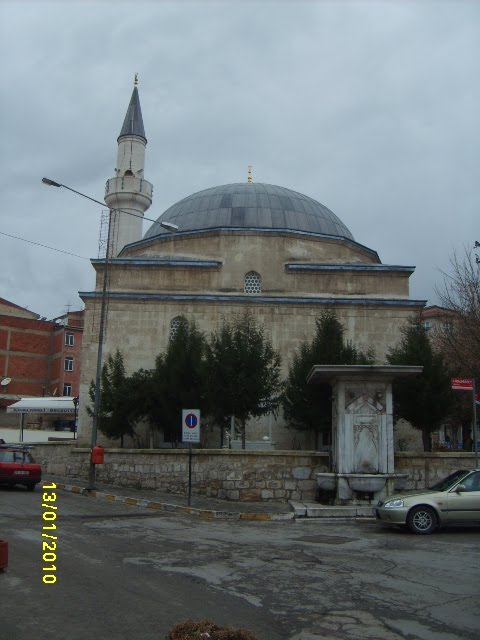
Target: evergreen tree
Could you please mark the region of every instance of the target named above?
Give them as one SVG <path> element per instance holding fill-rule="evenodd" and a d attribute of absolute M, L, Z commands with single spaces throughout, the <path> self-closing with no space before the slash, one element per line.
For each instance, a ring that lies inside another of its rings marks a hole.
<path fill-rule="evenodd" d="M 423 366 L 423 372 L 417 376 L 405 377 L 394 381 L 393 391 L 395 414 L 411 423 L 416 428 L 422 432 L 422 440 L 425 451 L 431 451 L 431 433 L 440 427 L 442 420 L 446 418 L 452 406 L 453 398 L 450 382 L 450 376 L 441 353 L 435 353 L 420 317 L 411 320 L 402 330 L 402 338 L 399 344 L 389 352 L 387 359 L 390 365 L 412 365 Z"/>
<path fill-rule="evenodd" d="M 138 372 L 139 379 L 144 381 L 139 386 L 143 388 L 142 397 L 143 414 L 154 428 L 163 430 L 166 439 L 176 442 L 181 440 L 181 423 L 182 409 L 197 408 L 201 410 L 202 414 L 206 414 L 204 361 L 205 341 L 204 335 L 197 328 L 195 322 L 185 322 L 180 324 L 176 332 L 170 339 L 167 349 L 157 357 L 155 367 L 151 372 Z"/>
<path fill-rule="evenodd" d="M 313 432 L 315 437 L 315 448 L 318 449 L 320 433 L 325 433 L 331 431 L 331 389 L 329 384 L 313 385 L 307 383 L 307 376 L 314 365 L 339 365 L 370 364 L 374 363 L 374 354 L 372 350 L 363 352 L 344 340 L 344 329 L 334 312 L 327 310 L 316 321 L 316 333 L 311 343 L 306 342 L 301 345 L 293 360 L 289 370 L 283 400 L 284 415 L 290 427 L 299 430 L 307 430 Z"/>
<path fill-rule="evenodd" d="M 223 429 L 232 415 L 239 420 L 241 427 L 242 448 L 245 449 L 245 426 L 248 419 L 271 413 L 278 405 L 278 400 L 282 387 L 280 379 L 280 355 L 274 350 L 270 341 L 265 335 L 263 326 L 258 326 L 251 313 L 247 311 L 244 315 L 235 319 L 230 324 L 224 321 L 219 331 L 214 333 L 207 345 L 206 354 L 207 391 L 210 409 L 210 414 Z"/>
<path fill-rule="evenodd" d="M 109 355 L 102 368 L 101 374 L 100 397 L 100 408 L 97 420 L 97 427 L 103 434 L 112 439 L 120 438 L 122 448 L 125 435 L 134 436 L 135 432 L 134 428 L 135 398 L 125 372 L 123 357 L 118 349 L 113 356 Z M 95 383 L 91 381 L 89 392 L 92 403 L 94 403 L 95 395 Z M 90 416 L 94 416 L 94 409 L 88 406 L 87 410 Z"/>

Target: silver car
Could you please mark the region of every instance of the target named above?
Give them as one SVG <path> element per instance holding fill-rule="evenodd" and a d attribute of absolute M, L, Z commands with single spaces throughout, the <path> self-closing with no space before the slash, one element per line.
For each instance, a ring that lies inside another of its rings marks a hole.
<path fill-rule="evenodd" d="M 424 492 L 412 494 L 395 495 L 378 502 L 376 509 L 376 517 L 380 522 L 395 525 L 406 525 L 413 533 L 422 534 L 430 534 L 441 526 L 451 524 L 480 524 L 480 469 L 457 470 Z"/>

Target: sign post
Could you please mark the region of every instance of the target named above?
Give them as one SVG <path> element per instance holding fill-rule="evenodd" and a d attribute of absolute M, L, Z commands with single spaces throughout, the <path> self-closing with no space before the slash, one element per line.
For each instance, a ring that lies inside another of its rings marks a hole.
<path fill-rule="evenodd" d="M 476 404 L 476 388 L 475 379 L 473 379 L 472 395 L 473 401 L 473 432 L 474 442 L 475 462 L 475 466 L 477 469 L 479 465 L 478 460 L 478 455 L 477 432 L 477 427 Z"/>
<path fill-rule="evenodd" d="M 182 443 L 189 443 L 189 468 L 188 491 L 188 506 L 192 505 L 191 504 L 192 476 L 192 443 L 200 443 L 200 409 L 184 409 L 182 412 Z"/>
<path fill-rule="evenodd" d="M 475 466 L 477 469 L 479 465 L 478 458 L 477 435 L 477 427 L 476 404 L 477 401 L 476 396 L 476 387 L 475 378 L 451 378 L 451 386 L 452 390 L 468 391 L 472 391 L 473 417 L 473 434 L 475 461 Z"/>
<path fill-rule="evenodd" d="M 25 414 L 23 411 L 21 414 L 21 419 L 20 438 L 20 442 L 22 442 L 23 444 L 24 438 L 24 430 L 25 418 Z"/>

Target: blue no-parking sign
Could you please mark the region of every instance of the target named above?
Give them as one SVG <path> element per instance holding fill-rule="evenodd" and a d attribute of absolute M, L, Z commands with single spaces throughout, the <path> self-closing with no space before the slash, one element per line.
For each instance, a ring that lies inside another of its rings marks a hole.
<path fill-rule="evenodd" d="M 200 409 L 184 409 L 182 412 L 182 443 L 196 443 L 200 442 Z"/>

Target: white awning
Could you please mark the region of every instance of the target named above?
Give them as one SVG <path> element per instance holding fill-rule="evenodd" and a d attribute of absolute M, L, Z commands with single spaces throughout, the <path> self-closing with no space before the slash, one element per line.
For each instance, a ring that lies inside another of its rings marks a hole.
<path fill-rule="evenodd" d="M 23 398 L 15 403 L 7 407 L 7 413 L 37 413 L 60 414 L 75 414 L 74 402 L 72 397 L 62 397 L 58 398 L 52 397 L 40 397 L 38 398 Z"/>

